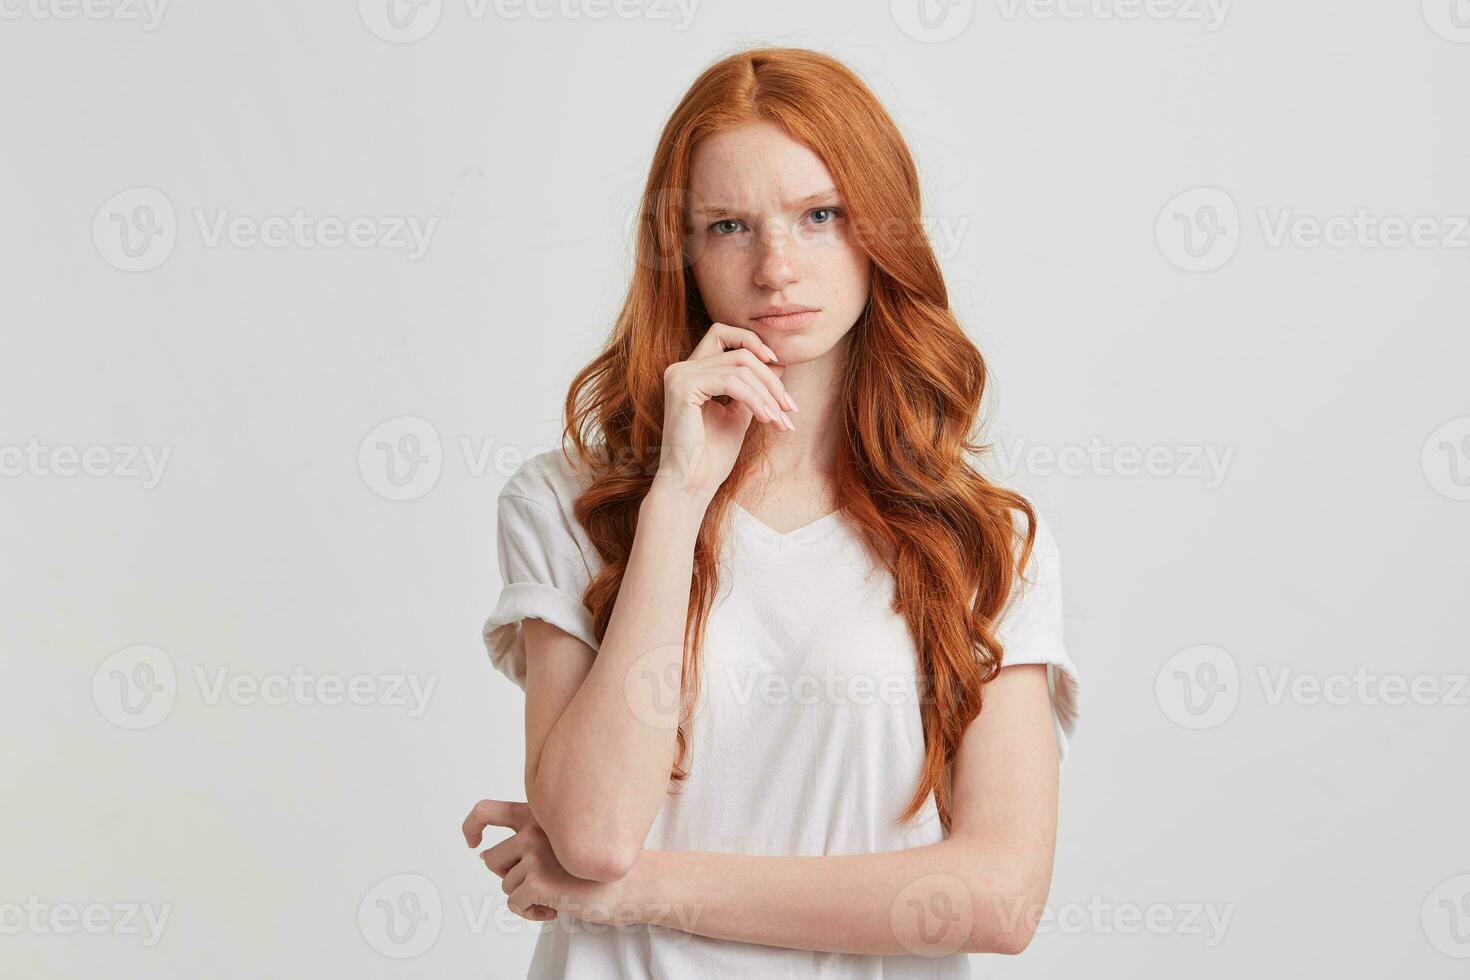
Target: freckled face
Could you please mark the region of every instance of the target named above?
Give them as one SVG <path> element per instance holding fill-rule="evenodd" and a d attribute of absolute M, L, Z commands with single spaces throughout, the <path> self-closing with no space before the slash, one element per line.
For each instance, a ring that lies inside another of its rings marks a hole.
<path fill-rule="evenodd" d="M 846 207 L 824 162 L 814 151 L 791 138 L 775 122 L 761 121 L 718 132 L 700 141 L 693 154 L 686 210 L 692 271 L 705 308 L 713 320 L 753 330 L 788 364 L 814 360 L 829 352 L 848 333 L 865 307 L 869 292 L 871 261 L 849 233 Z M 765 317 L 774 307 L 804 307 L 817 312 Z"/>

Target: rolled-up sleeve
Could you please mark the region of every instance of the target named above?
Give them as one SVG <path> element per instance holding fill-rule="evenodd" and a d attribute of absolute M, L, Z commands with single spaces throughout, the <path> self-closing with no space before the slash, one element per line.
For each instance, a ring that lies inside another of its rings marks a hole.
<path fill-rule="evenodd" d="M 1002 668 L 1022 664 L 1044 664 L 1048 666 L 1049 685 L 1060 762 L 1065 762 L 1077 723 L 1079 704 L 1079 675 L 1063 640 L 1061 575 L 1059 550 L 1047 524 L 1038 518 L 1036 536 L 1030 561 L 998 626 L 998 634 L 1003 647 Z"/>
<path fill-rule="evenodd" d="M 496 605 L 484 623 L 482 635 L 493 666 L 524 690 L 526 674 L 526 655 L 521 622 L 526 619 L 541 619 L 597 648 L 591 614 L 581 599 L 590 578 L 583 556 L 560 510 L 521 493 L 515 480 L 497 498 L 497 547 L 502 586 Z"/>

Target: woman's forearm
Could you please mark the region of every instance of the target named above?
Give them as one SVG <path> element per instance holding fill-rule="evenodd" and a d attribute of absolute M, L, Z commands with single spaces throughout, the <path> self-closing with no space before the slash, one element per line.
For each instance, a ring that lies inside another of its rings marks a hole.
<path fill-rule="evenodd" d="M 626 872 L 641 848 L 666 793 L 676 748 L 683 647 L 692 577 L 694 547 L 707 505 L 706 498 L 656 483 L 640 506 L 636 535 L 608 627 L 589 673 L 547 736 L 534 772 L 528 774 L 527 799 L 562 861 L 573 874 L 610 881 Z"/>
<path fill-rule="evenodd" d="M 614 914 L 714 938 L 793 948 L 873 955 L 943 955 L 955 952 L 1017 953 L 1024 949 L 1034 933 L 1049 886 L 1017 862 L 988 851 L 975 840 L 953 837 L 934 844 L 890 852 L 836 856 L 776 857 L 689 851 L 641 851 L 628 875 L 617 884 Z"/>

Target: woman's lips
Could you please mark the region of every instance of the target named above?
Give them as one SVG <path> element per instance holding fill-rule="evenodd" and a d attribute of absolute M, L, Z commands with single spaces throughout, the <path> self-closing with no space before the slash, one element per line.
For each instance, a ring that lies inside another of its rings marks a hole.
<path fill-rule="evenodd" d="M 796 329 L 807 325 L 813 321 L 820 311 L 815 309 L 796 313 L 753 318 L 756 325 L 780 329 Z"/>

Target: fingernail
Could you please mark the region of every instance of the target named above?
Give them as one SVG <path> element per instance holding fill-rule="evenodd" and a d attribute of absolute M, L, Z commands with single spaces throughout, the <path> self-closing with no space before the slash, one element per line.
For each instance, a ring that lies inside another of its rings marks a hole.
<path fill-rule="evenodd" d="M 793 397 L 788 392 L 785 396 L 790 406 L 791 410 L 796 411 L 800 411 Z"/>
<path fill-rule="evenodd" d="M 772 361 L 779 363 L 779 359 L 773 349 L 768 348 Z"/>
<path fill-rule="evenodd" d="M 793 422 L 785 412 L 782 413 L 782 418 L 789 432 L 790 431 L 794 431 L 795 427 Z"/>

